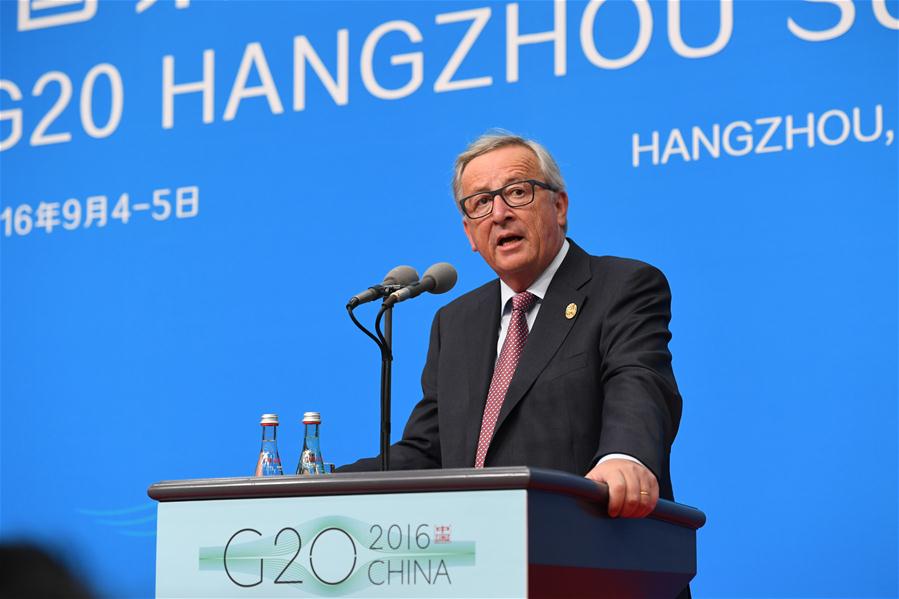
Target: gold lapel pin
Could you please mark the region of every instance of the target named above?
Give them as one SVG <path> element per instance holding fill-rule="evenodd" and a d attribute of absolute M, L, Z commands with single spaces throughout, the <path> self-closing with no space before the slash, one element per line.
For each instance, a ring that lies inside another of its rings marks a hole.
<path fill-rule="evenodd" d="M 577 305 L 574 303 L 569 303 L 565 310 L 565 315 L 566 319 L 572 319 L 576 316 L 577 312 Z"/>

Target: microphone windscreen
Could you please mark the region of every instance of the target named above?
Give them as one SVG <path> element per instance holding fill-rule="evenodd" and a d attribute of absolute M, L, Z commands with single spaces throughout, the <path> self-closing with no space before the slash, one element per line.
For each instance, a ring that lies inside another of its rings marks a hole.
<path fill-rule="evenodd" d="M 457 271 L 451 264 L 444 262 L 437 263 L 428 268 L 421 279 L 430 278 L 434 280 L 434 287 L 429 291 L 436 294 L 444 293 L 453 288 L 457 280 Z"/>
<path fill-rule="evenodd" d="M 382 281 L 382 285 L 397 285 L 406 286 L 418 281 L 419 279 L 417 271 L 412 267 L 405 265 L 401 265 L 394 268 L 387 273 Z"/>

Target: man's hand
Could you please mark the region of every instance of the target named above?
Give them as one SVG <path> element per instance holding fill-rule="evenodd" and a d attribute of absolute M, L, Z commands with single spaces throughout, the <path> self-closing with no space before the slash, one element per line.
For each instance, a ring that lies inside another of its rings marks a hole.
<path fill-rule="evenodd" d="M 659 497 L 659 487 L 655 476 L 650 470 L 638 463 L 623 459 L 610 459 L 596 466 L 587 474 L 586 478 L 607 484 L 609 491 L 608 513 L 610 517 L 642 518 L 651 513 L 655 507 Z"/>

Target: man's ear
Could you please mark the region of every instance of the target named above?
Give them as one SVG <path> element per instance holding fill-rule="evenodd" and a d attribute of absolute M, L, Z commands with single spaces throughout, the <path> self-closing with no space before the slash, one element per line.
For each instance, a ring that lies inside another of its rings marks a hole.
<path fill-rule="evenodd" d="M 560 191 L 555 194 L 555 206 L 557 214 L 557 221 L 560 227 L 565 228 L 567 224 L 568 197 L 566 191 Z"/>
<path fill-rule="evenodd" d="M 472 229 L 475 225 L 471 221 L 464 217 L 463 218 L 463 227 L 466 235 L 470 243 L 472 251 L 477 252 L 478 250 L 473 234 Z"/>

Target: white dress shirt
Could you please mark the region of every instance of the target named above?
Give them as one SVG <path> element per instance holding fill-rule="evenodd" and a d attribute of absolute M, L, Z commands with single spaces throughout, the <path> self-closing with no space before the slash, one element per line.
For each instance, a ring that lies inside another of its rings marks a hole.
<path fill-rule="evenodd" d="M 527 322 L 528 330 L 531 330 L 539 312 L 543 299 L 554 276 L 569 251 L 570 245 L 566 239 L 555 258 L 538 278 L 526 290 L 538 298 L 536 303 L 527 314 Z M 501 314 L 500 327 L 497 344 L 497 360 L 500 353 L 507 334 L 512 312 L 511 298 L 517 293 L 500 279 L 501 305 Z M 626 459 L 644 465 L 639 460 L 626 454 L 613 454 L 604 455 L 597 464 L 613 459 Z"/>

